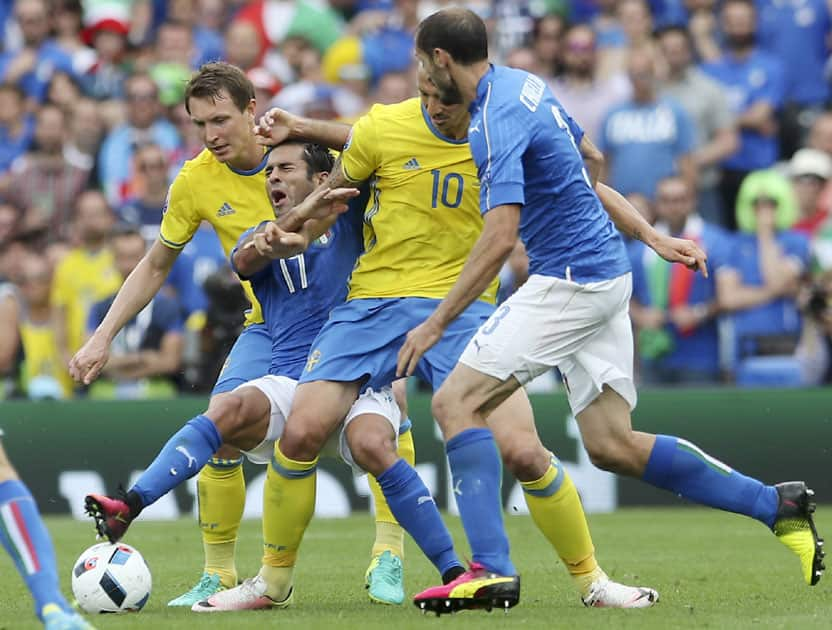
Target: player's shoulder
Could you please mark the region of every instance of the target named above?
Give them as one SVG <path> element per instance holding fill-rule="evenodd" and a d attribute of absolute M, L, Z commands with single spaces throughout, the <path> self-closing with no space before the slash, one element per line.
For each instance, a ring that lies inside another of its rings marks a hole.
<path fill-rule="evenodd" d="M 374 104 L 367 113 L 365 117 L 370 119 L 377 123 L 384 124 L 402 123 L 417 117 L 421 115 L 420 103 L 418 98 L 411 98 L 395 104 Z"/>

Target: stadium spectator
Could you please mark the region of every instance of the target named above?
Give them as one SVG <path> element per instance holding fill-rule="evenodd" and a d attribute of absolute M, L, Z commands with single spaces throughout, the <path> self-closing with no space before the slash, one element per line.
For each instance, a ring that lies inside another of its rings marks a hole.
<path fill-rule="evenodd" d="M 115 266 L 108 239 L 114 222 L 113 214 L 103 194 L 97 191 L 89 190 L 79 195 L 74 219 L 72 225 L 77 246 L 70 250 L 57 266 L 53 277 L 51 297 L 56 344 L 63 364 L 67 365 L 72 355 L 80 348 L 84 338 L 86 324 L 90 309 L 94 303 L 110 295 L 120 286 L 121 278 Z"/>
<path fill-rule="evenodd" d="M 598 53 L 595 33 L 588 25 L 577 24 L 569 28 L 564 37 L 562 56 L 563 64 L 563 72 L 553 83 L 553 91 L 564 107 L 582 127 L 590 139 L 597 141 L 601 134 L 601 126 L 605 116 L 612 108 L 628 100 L 632 93 L 630 81 L 624 73 L 618 73 L 602 79 L 598 73 Z"/>
<path fill-rule="evenodd" d="M 125 83 L 129 74 L 126 60 L 129 26 L 124 20 L 113 17 L 107 17 L 95 21 L 84 30 L 84 36 L 93 49 L 93 59 L 81 71 L 81 83 L 87 95 L 99 100 L 124 98 Z"/>
<path fill-rule="evenodd" d="M 18 50 L 7 50 L 0 54 L 0 82 L 5 82 L 19 84 L 27 96 L 38 102 L 42 102 L 46 95 L 46 89 L 53 73 L 59 71 L 72 73 L 72 60 L 50 36 L 50 24 L 49 6 L 45 0 L 17 0 L 14 9 L 14 16 L 22 35 L 22 47 Z"/>
<path fill-rule="evenodd" d="M 127 200 L 132 194 L 136 175 L 133 161 L 135 152 L 138 146 L 151 142 L 158 144 L 168 154 L 173 154 L 180 145 L 179 135 L 175 127 L 161 115 L 158 86 L 148 74 L 133 74 L 125 82 L 125 91 L 127 103 L 127 121 L 113 129 L 106 137 L 101 148 L 98 161 L 100 182 L 110 203 L 117 205 Z"/>
<path fill-rule="evenodd" d="M 673 173 L 679 173 L 690 183 L 695 182 L 696 176 L 691 155 L 694 145 L 694 126 L 689 116 L 678 103 L 670 99 L 658 96 L 653 54 L 644 49 L 633 49 L 628 60 L 628 74 L 633 87 L 633 98 L 613 108 L 604 119 L 598 139 L 598 146 L 606 154 L 610 185 L 623 194 L 639 192 L 652 200 L 658 180 Z"/>
<path fill-rule="evenodd" d="M 0 200 L 0 247 L 10 242 L 15 235 L 20 217 L 20 212 L 11 204 Z"/>
<path fill-rule="evenodd" d="M 559 74 L 562 60 L 562 40 L 566 26 L 565 20 L 560 14 L 550 13 L 534 20 L 531 36 L 531 46 L 536 55 L 541 71 L 540 77 L 550 83 Z"/>
<path fill-rule="evenodd" d="M 792 357 L 801 333 L 802 321 L 795 298 L 800 288 L 800 278 L 809 265 L 809 244 L 806 236 L 790 229 L 797 215 L 796 204 L 789 180 L 774 170 L 754 172 L 744 180 L 740 189 L 737 204 L 737 223 L 740 229 L 723 272 L 716 277 L 719 309 L 731 313 L 734 342 L 733 351 L 737 380 L 742 384 L 766 383 L 767 361 L 747 361 L 756 357 L 777 357 L 775 373 L 782 383 L 800 384 L 802 377 L 797 362 L 779 361 L 784 357 Z"/>
<path fill-rule="evenodd" d="M 167 21 L 182 25 L 188 29 L 189 51 L 189 57 L 186 65 L 192 68 L 197 68 L 205 63 L 223 58 L 226 52 L 232 52 L 224 44 L 223 37 L 212 21 L 224 17 L 222 3 L 207 4 L 204 0 L 173 0 L 167 3 Z M 157 31 L 157 40 L 161 32 Z"/>
<path fill-rule="evenodd" d="M 32 142 L 34 134 L 34 117 L 25 111 L 25 95 L 21 87 L 11 83 L 0 83 L 0 176 L 7 172 L 14 160 L 24 154 L 29 148 Z"/>
<path fill-rule="evenodd" d="M 148 242 L 155 240 L 158 234 L 159 226 L 165 206 L 169 183 L 168 173 L 169 165 L 166 155 L 159 145 L 150 143 L 139 147 L 135 155 L 136 185 L 134 195 L 116 211 L 120 220 L 139 229 Z"/>
<path fill-rule="evenodd" d="M 45 102 L 56 105 L 68 113 L 71 109 L 73 104 L 82 96 L 82 89 L 75 77 L 64 72 L 56 72 L 52 77 L 47 88 L 47 92 Z"/>
<path fill-rule="evenodd" d="M 261 52 L 263 45 L 261 40 L 262 34 L 251 21 L 233 21 L 225 32 L 225 57 L 228 62 L 246 71 L 258 66 L 261 58 Z"/>
<path fill-rule="evenodd" d="M 414 96 L 416 83 L 411 74 L 405 73 L 387 73 L 380 78 L 370 96 L 369 102 L 365 103 L 367 111 L 371 105 L 376 103 L 383 104 L 392 104 L 400 102 Z"/>
<path fill-rule="evenodd" d="M 739 139 L 733 118 L 722 85 L 693 65 L 693 56 L 689 35 L 682 27 L 668 27 L 659 33 L 659 47 L 663 55 L 668 72 L 660 87 L 660 93 L 678 101 L 693 120 L 696 132 L 695 149 L 691 155 L 698 178 L 698 212 L 706 221 L 726 224 L 724 213 L 718 189 L 719 174 L 719 164 L 737 151 Z"/>
<path fill-rule="evenodd" d="M 538 65 L 538 60 L 534 52 L 531 48 L 523 47 L 518 47 L 508 52 L 505 61 L 505 65 L 512 68 L 521 69 L 539 76 L 543 76 L 542 68 Z"/>
<path fill-rule="evenodd" d="M 696 54 L 701 62 L 710 62 L 719 59 L 722 53 L 715 36 L 718 29 L 716 15 L 717 11 L 716 0 L 684 0 L 688 14 L 687 29 L 690 33 Z"/>
<path fill-rule="evenodd" d="M 19 282 L 19 293 L 20 297 L 18 319 L 19 334 L 23 358 L 19 372 L 20 386 L 23 393 L 28 397 L 34 399 L 64 399 L 72 396 L 73 386 L 66 363 L 62 361 L 57 349 L 51 318 L 50 289 L 52 270 L 47 258 L 34 253 L 27 255 Z"/>
<path fill-rule="evenodd" d="M 811 240 L 829 218 L 829 207 L 822 204 L 821 199 L 824 190 L 832 176 L 832 158 L 822 151 L 816 149 L 804 148 L 796 152 L 789 163 L 788 172 L 791 178 L 798 206 L 798 221 L 793 225 L 794 230 L 805 233 Z"/>
<path fill-rule="evenodd" d="M 740 131 L 740 145 L 738 151 L 724 161 L 720 189 L 724 209 L 734 208 L 740 184 L 751 171 L 768 168 L 774 164 L 779 155 L 776 115 L 783 103 L 784 69 L 782 62 L 756 47 L 757 18 L 754 4 L 749 0 L 725 0 L 720 13 L 720 24 L 725 40 L 725 51 L 721 57 L 703 65 L 703 70 L 723 85 Z M 726 218 L 728 227 L 735 229 L 734 214 L 728 212 Z"/>
<path fill-rule="evenodd" d="M 153 297 L 149 304 L 132 319 L 114 338 L 109 359 L 103 370 L 104 379 L 99 380 L 90 386 L 89 396 L 96 399 L 105 398 L 130 399 L 173 396 L 176 392 L 175 378 L 181 364 L 183 348 L 182 325 L 179 306 L 176 301 L 160 293 Z M 117 271 L 121 277 L 126 278 L 141 260 L 146 250 L 145 240 L 139 230 L 125 226 L 115 231 L 110 241 Z M 87 322 L 87 331 L 90 335 L 102 321 L 115 297 L 115 290 L 112 295 L 94 304 L 91 308 Z"/>
<path fill-rule="evenodd" d="M 87 45 L 82 36 L 83 8 L 81 0 L 58 0 L 54 4 L 54 18 L 55 40 L 57 44 L 70 58 L 73 71 L 78 75 L 83 74 L 95 61 L 95 53 Z"/>
<path fill-rule="evenodd" d="M 69 219 L 75 201 L 89 181 L 89 170 L 69 160 L 64 152 L 67 136 L 67 116 L 61 108 L 46 103 L 37 111 L 34 135 L 34 148 L 16 160 L 0 188 L 6 187 L 6 197 L 17 207 L 26 211 L 26 225 L 31 226 L 49 226 L 50 238 L 54 239 L 66 237 Z"/>
<path fill-rule="evenodd" d="M 98 104 L 94 100 L 87 98 L 81 98 L 73 103 L 70 112 L 68 138 L 64 145 L 64 154 L 67 160 L 78 167 L 90 172 L 90 182 L 98 181 L 96 159 L 104 133 L 104 127 Z"/>
<path fill-rule="evenodd" d="M 655 206 L 657 218 L 656 229 L 676 237 L 692 239 L 707 252 L 710 276 L 706 278 L 681 265 L 672 266 L 639 241 L 630 243 L 629 253 L 633 270 L 633 295 L 630 311 L 637 333 L 637 346 L 641 377 L 645 383 L 656 384 L 717 383 L 720 376 L 719 346 L 715 278 L 727 259 L 731 245 L 729 235 L 717 226 L 707 222 L 697 213 L 695 192 L 684 178 L 673 176 L 658 182 Z"/>
<path fill-rule="evenodd" d="M 779 118 L 779 136 L 782 156 L 788 157 L 803 145 L 812 121 L 824 108 L 830 97 L 830 88 L 826 74 L 826 62 L 829 56 L 829 46 L 832 29 L 828 0 L 802 0 L 798 2 L 783 2 L 779 0 L 758 0 L 756 4 L 759 12 L 758 38 L 760 48 L 779 59 L 789 71 L 785 73 L 784 102 Z"/>

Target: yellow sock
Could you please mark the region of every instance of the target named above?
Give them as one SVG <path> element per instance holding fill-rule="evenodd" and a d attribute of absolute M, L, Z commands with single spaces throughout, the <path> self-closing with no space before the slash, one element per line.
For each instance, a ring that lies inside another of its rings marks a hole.
<path fill-rule="evenodd" d="M 263 566 L 291 568 L 295 565 L 298 550 L 305 531 L 314 513 L 316 490 L 316 472 L 317 458 L 309 462 L 294 461 L 284 456 L 280 450 L 279 440 L 275 445 L 274 455 L 268 469 L 263 498 L 263 533 L 264 547 Z"/>
<path fill-rule="evenodd" d="M 276 602 L 284 601 L 288 596 L 292 585 L 293 571 L 294 567 L 276 567 L 263 564 L 258 574 L 265 580 L 268 587 L 266 591 L 266 595 Z M 264 555 L 269 555 L 268 549 L 266 550 Z"/>
<path fill-rule="evenodd" d="M 530 513 L 536 525 L 554 548 L 575 581 L 582 595 L 586 595 L 590 584 L 601 575 L 594 553 L 594 548 L 581 502 L 574 484 L 557 458 L 552 455 L 552 463 L 544 475 L 538 480 L 521 483 Z"/>
<path fill-rule="evenodd" d="M 197 483 L 199 522 L 202 534 L 205 557 L 204 571 L 218 574 L 224 586 L 233 588 L 237 583 L 237 574 L 235 564 L 235 550 L 237 535 L 242 517 L 245 503 L 245 482 L 242 469 L 242 459 L 234 460 L 221 460 L 212 458 L 206 466 L 200 471 Z"/>
<path fill-rule="evenodd" d="M 397 522 L 388 505 L 379 484 L 372 475 L 368 475 L 370 489 L 374 498 L 375 508 L 375 521 L 376 527 L 375 538 L 371 553 L 372 558 L 377 556 L 388 550 L 394 555 L 402 559 L 404 558 L 404 530 Z M 399 435 L 397 452 L 399 456 L 412 466 L 415 462 L 415 449 L 411 430 L 409 428 Z M 409 418 L 405 421 L 409 423 Z"/>

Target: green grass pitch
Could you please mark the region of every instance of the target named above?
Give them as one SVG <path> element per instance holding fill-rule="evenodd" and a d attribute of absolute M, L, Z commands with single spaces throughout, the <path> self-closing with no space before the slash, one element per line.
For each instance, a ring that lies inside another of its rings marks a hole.
<path fill-rule="evenodd" d="M 166 602 L 191 586 L 201 570 L 202 554 L 196 523 L 188 521 L 136 523 L 125 540 L 142 551 L 153 572 L 153 594 L 141 614 L 97 616 L 91 620 L 100 628 L 150 628 L 154 630 L 220 628 L 239 630 L 270 627 L 345 629 L 474 628 L 618 628 L 637 629 L 702 628 L 724 629 L 755 628 L 832 628 L 832 574 L 812 589 L 802 582 L 797 561 L 763 526 L 741 517 L 695 508 L 670 509 L 626 509 L 613 514 L 590 517 L 598 557 L 607 572 L 618 581 L 654 586 L 662 596 L 655 609 L 628 611 L 583 608 L 565 571 L 528 517 L 507 517 L 514 560 L 523 578 L 521 604 L 508 613 L 465 612 L 452 616 L 422 616 L 414 606 L 388 607 L 370 604 L 362 586 L 374 528 L 368 515 L 342 520 L 315 520 L 307 533 L 295 577 L 296 597 L 291 609 L 208 615 L 166 607 Z M 21 630 L 37 627 L 28 595 L 5 553 L 0 555 L 0 629 Z M 46 519 L 57 549 L 62 586 L 68 594 L 72 564 L 82 550 L 95 542 L 91 525 L 62 518 Z M 238 546 L 238 568 L 244 578 L 258 569 L 261 550 L 260 523 L 245 521 Z M 411 595 L 437 581 L 432 568 L 408 539 L 405 566 L 406 592 Z M 819 509 L 818 529 L 832 531 L 832 507 Z M 458 519 L 447 518 L 456 541 L 464 540 Z"/>

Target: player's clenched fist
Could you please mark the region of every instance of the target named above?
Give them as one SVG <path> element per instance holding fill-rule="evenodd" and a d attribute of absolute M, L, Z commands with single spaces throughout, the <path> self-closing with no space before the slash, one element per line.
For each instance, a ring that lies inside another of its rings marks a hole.
<path fill-rule="evenodd" d="M 99 376 L 109 357 L 109 342 L 95 332 L 90 338 L 72 358 L 69 363 L 69 370 L 70 374 L 75 381 L 83 384 L 88 385 Z"/>

